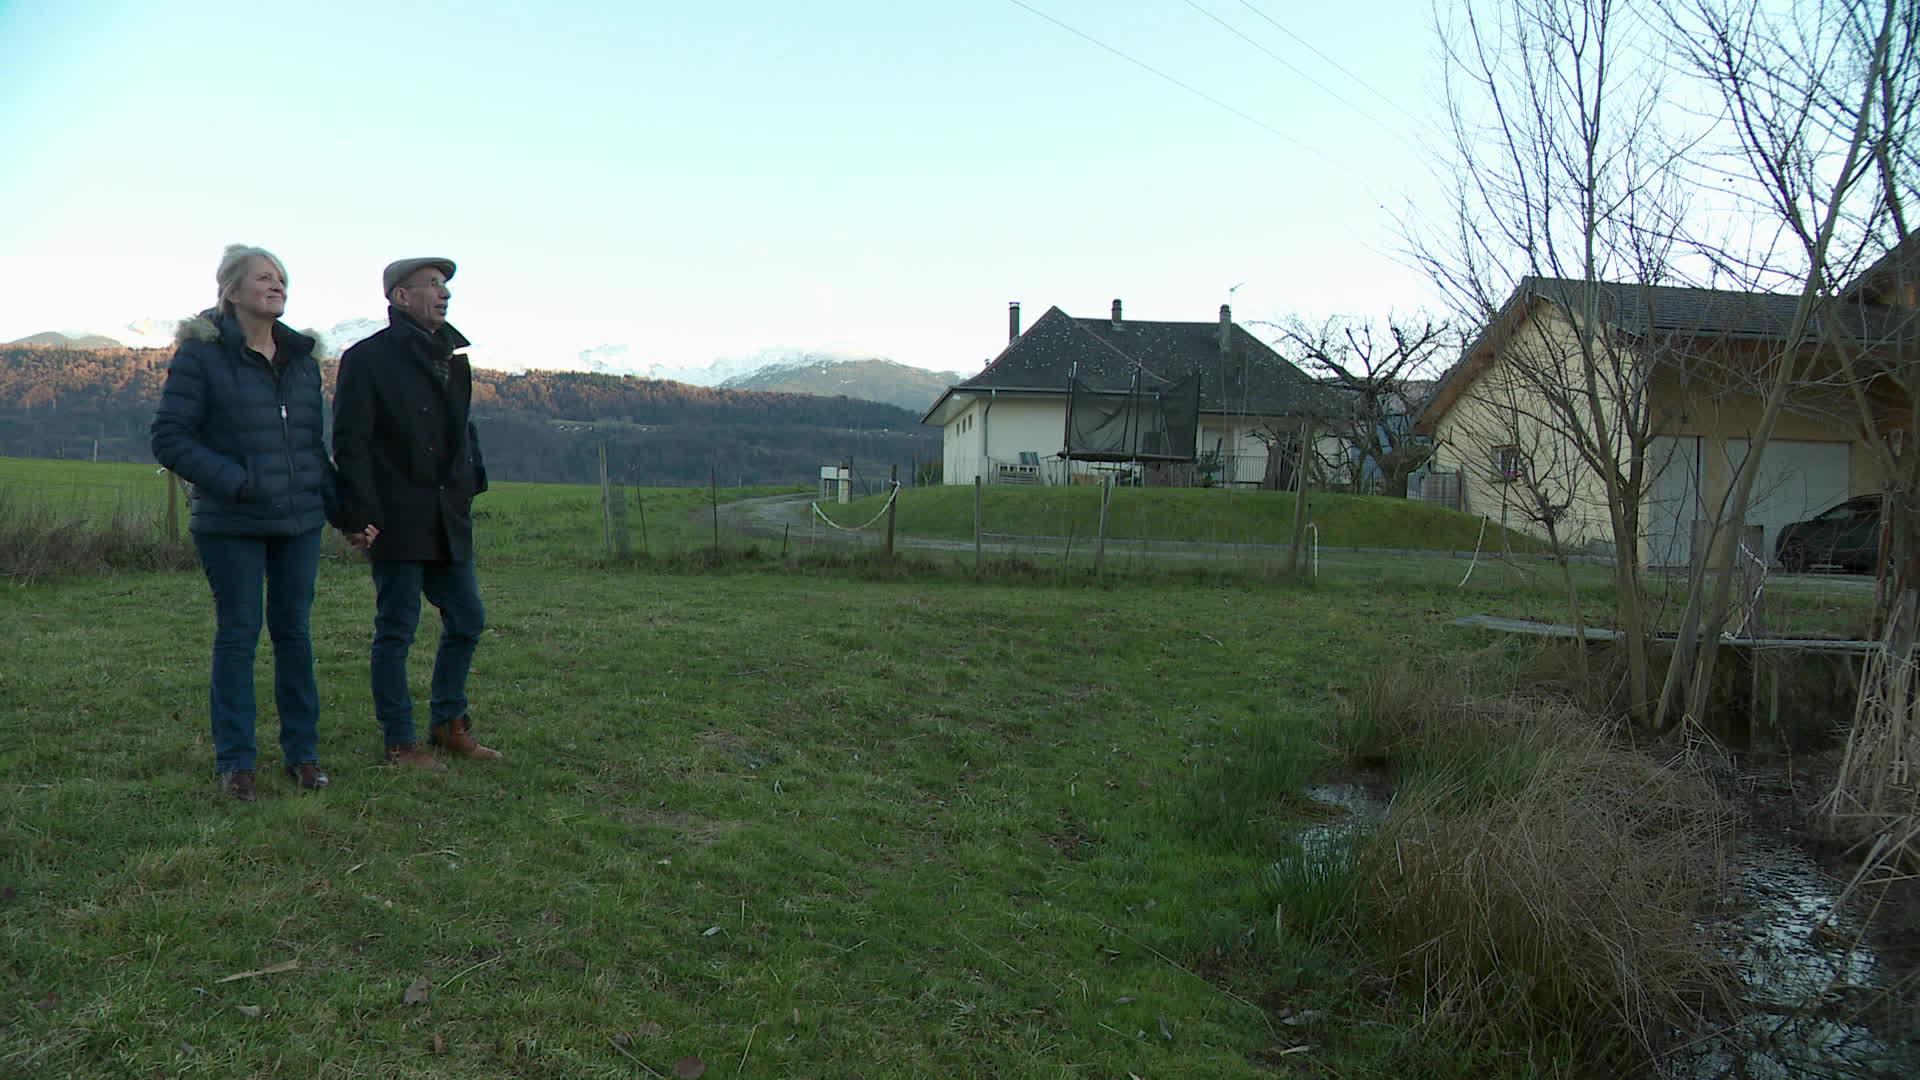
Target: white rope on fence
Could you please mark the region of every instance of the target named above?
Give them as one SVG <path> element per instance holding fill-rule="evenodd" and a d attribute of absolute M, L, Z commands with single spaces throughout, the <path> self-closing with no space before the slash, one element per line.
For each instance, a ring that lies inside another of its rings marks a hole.
<path fill-rule="evenodd" d="M 1745 635 L 1761 602 L 1766 585 L 1769 568 L 1768 561 L 1756 553 L 1742 540 L 1739 544 L 1739 554 L 1752 561 L 1758 568 L 1759 572 L 1756 578 L 1753 593 L 1742 606 L 1742 620 L 1740 626 L 1730 634 L 1723 633 L 1723 637 L 1739 637 Z"/>
<path fill-rule="evenodd" d="M 1466 572 L 1456 588 L 1464 588 L 1477 564 L 1483 543 L 1487 524 L 1489 519 L 1483 514 L 1473 557 Z"/>
<path fill-rule="evenodd" d="M 902 486 L 897 482 L 892 482 L 892 488 L 885 503 L 868 522 L 858 526 L 848 527 L 834 522 L 820 507 L 817 501 L 810 503 L 814 515 L 831 527 L 844 532 L 858 532 L 868 528 L 881 519 L 893 504 Z"/>

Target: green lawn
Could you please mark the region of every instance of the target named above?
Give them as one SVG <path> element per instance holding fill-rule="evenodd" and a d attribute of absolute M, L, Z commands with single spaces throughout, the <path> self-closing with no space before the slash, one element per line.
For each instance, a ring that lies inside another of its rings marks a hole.
<path fill-rule="evenodd" d="M 190 573 L 47 583 L 0 594 L 0 635 L 15 644 L 0 680 L 0 949 L 10 989 L 0 1074 L 104 1076 L 185 1069 L 230 1074 L 436 1076 L 631 1075 L 622 1048 L 664 1073 L 682 1055 L 701 1055 L 718 1075 L 1053 1075 L 1078 1066 L 1101 1074 L 1261 1076 L 1253 1058 L 1290 1037 L 1245 1003 L 1344 1000 L 1340 975 L 1274 937 L 1260 872 L 1283 838 L 1287 799 L 1321 757 L 1307 733 L 1370 662 L 1405 642 L 1370 627 L 1396 600 L 1223 587 L 1084 588 L 856 582 L 775 574 L 661 575 L 525 568 L 485 576 L 492 626 L 474 678 L 478 722 L 511 763 L 430 776 L 380 769 L 363 669 L 370 586 L 357 567 L 328 565 L 314 622 L 327 712 L 322 747 L 337 783 L 320 797 L 300 797 L 276 774 L 252 808 L 217 799 L 208 774 L 202 655 L 212 628 L 202 582 Z M 1305 1060 L 1371 1059 L 1377 1039 L 1360 1026 Z M 222 976 L 290 961 L 298 970 L 223 984 Z M 418 978 L 433 986 L 423 1006 L 402 1003 Z M 269 710 L 262 759 L 275 759 Z"/>
<path fill-rule="evenodd" d="M 69 514 L 100 520 L 122 513 L 159 515 L 165 509 L 166 481 L 155 466 L 120 462 L 59 461 L 0 457 L 0 498 L 21 506 L 48 506 Z"/>
<path fill-rule="evenodd" d="M 0 834 L 0 1076 L 665 1076 L 691 1055 L 713 1076 L 1469 1076 L 1553 1065 L 1476 1059 L 1419 1028 L 1417 1002 L 1395 1002 L 1345 958 L 1281 928 L 1269 868 L 1318 810 L 1298 793 L 1328 760 L 1321 727 L 1376 668 L 1420 656 L 1473 664 L 1536 647 L 1450 626 L 1471 611 L 1560 617 L 1560 586 L 1544 566 L 1457 559 L 1330 555 L 1315 586 L 1244 574 L 1141 575 L 1099 585 L 1078 572 L 986 575 L 927 565 L 884 574 L 864 565 L 740 558 L 699 573 L 687 563 L 596 564 L 597 505 L 588 489 L 505 485 L 481 503 L 482 578 L 491 624 L 471 684 L 479 729 L 509 760 L 433 776 L 382 769 L 365 676 L 372 586 L 351 556 L 324 563 L 313 626 L 325 705 L 321 748 L 335 787 L 306 797 L 269 771 L 253 807 L 215 796 L 204 710 L 211 604 L 195 571 L 0 584 Z M 673 543 L 701 544 L 700 492 L 643 494 Z M 260 664 L 262 768 L 277 765 L 265 648 Z M 435 624 L 428 616 L 414 662 L 422 695 Z"/>

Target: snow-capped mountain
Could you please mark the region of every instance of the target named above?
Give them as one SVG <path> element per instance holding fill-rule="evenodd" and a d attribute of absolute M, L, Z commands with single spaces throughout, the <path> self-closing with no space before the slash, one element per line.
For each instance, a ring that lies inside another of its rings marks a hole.
<path fill-rule="evenodd" d="M 632 345 L 608 343 L 592 347 L 565 358 L 550 357 L 530 361 L 523 358 L 494 357 L 492 351 L 477 346 L 470 351 L 476 365 L 518 372 L 528 370 L 573 371 L 674 381 L 696 386 L 719 386 L 769 368 L 789 366 L 805 367 L 826 358 L 837 360 L 858 359 L 852 355 L 783 347 L 765 349 L 749 355 L 719 358 L 703 365 L 678 365 L 639 357 Z"/>
<path fill-rule="evenodd" d="M 489 347 L 484 341 L 467 350 L 475 366 L 518 373 L 533 370 L 632 376 L 709 387 L 845 396 L 921 410 L 962 376 L 949 372 L 933 372 L 883 358 L 831 349 L 774 346 L 750 354 L 718 358 L 705 364 L 679 365 L 645 358 L 636 347 L 622 343 L 607 343 L 580 350 L 570 356 L 531 356 L 513 347 Z M 172 348 L 178 320 L 142 318 L 106 334 L 75 330 L 37 334 L 12 343 L 74 348 Z M 324 356 L 338 357 L 348 348 L 385 327 L 384 321 L 360 317 L 342 320 L 318 331 Z"/>
<path fill-rule="evenodd" d="M 385 323 L 367 318 L 353 318 L 338 322 L 321 332 L 321 347 L 324 355 L 338 356 L 351 346 L 385 328 Z"/>
<path fill-rule="evenodd" d="M 130 347 L 139 348 L 169 348 L 173 346 L 178 320 L 167 320 L 151 318 L 144 318 L 128 324 L 110 335 Z"/>
<path fill-rule="evenodd" d="M 926 410 L 946 389 L 964 378 L 955 372 L 935 372 L 885 359 L 811 350 L 789 356 L 747 373 L 732 377 L 719 384 L 725 388 L 847 397 L 888 403 L 917 412 Z"/>

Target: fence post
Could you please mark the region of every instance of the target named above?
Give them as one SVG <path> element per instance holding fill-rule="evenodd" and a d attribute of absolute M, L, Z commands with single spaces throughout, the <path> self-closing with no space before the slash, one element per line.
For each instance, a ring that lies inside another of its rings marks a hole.
<path fill-rule="evenodd" d="M 1107 530 L 1109 504 L 1112 491 L 1112 476 L 1108 475 L 1102 485 L 1095 559 L 1095 569 L 1096 579 L 1103 576 L 1104 553 Z"/>
<path fill-rule="evenodd" d="M 648 539 L 643 497 L 638 489 L 635 489 L 635 505 L 639 516 L 640 528 L 642 536 L 642 555 L 650 558 L 650 547 Z"/>
<path fill-rule="evenodd" d="M 890 466 L 890 481 L 889 500 L 887 506 L 886 541 L 886 555 L 889 560 L 893 559 L 895 546 L 895 516 L 897 511 L 898 483 L 897 461 Z"/>
<path fill-rule="evenodd" d="M 1297 487 L 1292 532 L 1287 571 L 1290 576 L 1298 572 L 1300 551 L 1307 523 L 1308 505 L 1308 477 L 1306 468 L 1307 456 L 1313 446 L 1314 430 L 1310 420 L 1304 425 L 1301 433 L 1300 450 L 1295 470 Z"/>
<path fill-rule="evenodd" d="M 717 508 L 717 469 L 710 466 L 710 501 L 712 516 L 713 548 L 717 556 L 720 549 L 720 535 Z"/>
<path fill-rule="evenodd" d="M 163 470 L 162 474 L 167 488 L 167 502 L 165 526 L 167 538 L 171 544 L 179 541 L 178 483 L 174 474 L 169 470 Z"/>
<path fill-rule="evenodd" d="M 607 455 L 607 444 L 603 439 L 598 446 L 598 474 L 602 505 L 603 529 L 603 547 L 607 555 L 614 554 L 613 525 L 613 517 Z"/>
<path fill-rule="evenodd" d="M 974 521 L 975 567 L 976 571 L 980 571 L 982 564 L 983 540 L 983 501 L 982 497 L 983 481 L 981 476 L 976 475 L 974 483 Z"/>

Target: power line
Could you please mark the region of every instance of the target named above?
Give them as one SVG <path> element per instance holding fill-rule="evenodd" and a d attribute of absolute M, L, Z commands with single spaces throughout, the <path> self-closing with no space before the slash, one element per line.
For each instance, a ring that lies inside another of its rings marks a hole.
<path fill-rule="evenodd" d="M 1372 178 L 1350 165 L 1333 158 L 1317 147 L 1282 131 L 1250 114 L 1086 33 L 1022 0 L 1008 0 L 1012 4 L 1177 87 L 1218 107 L 1308 153 L 1334 168 L 1355 178 L 1371 200 L 1384 208 L 1384 202 L 1372 189 Z M 1340 221 L 1341 228 L 1370 250 L 1372 246 L 1360 237 L 1343 217 Z"/>
<path fill-rule="evenodd" d="M 1022 0 L 1008 0 L 1013 4 L 1154 75 L 1252 124 L 1285 141 L 1316 155 L 1338 167 L 1343 167 L 1310 145 L 1255 117 L 1250 114 L 1100 40 L 1034 7 Z"/>
<path fill-rule="evenodd" d="M 1183 0 L 1186 4 L 1283 66 L 1326 94 L 1391 133 L 1398 135 L 1391 126 L 1314 77 L 1293 63 L 1202 6 L 1194 0 Z"/>
<path fill-rule="evenodd" d="M 1408 119 L 1418 124 L 1418 120 L 1405 110 L 1405 108 L 1361 77 L 1315 46 L 1309 41 L 1280 23 L 1248 0 L 1238 0 L 1242 5 L 1297 42 L 1334 68 L 1366 89 Z"/>

